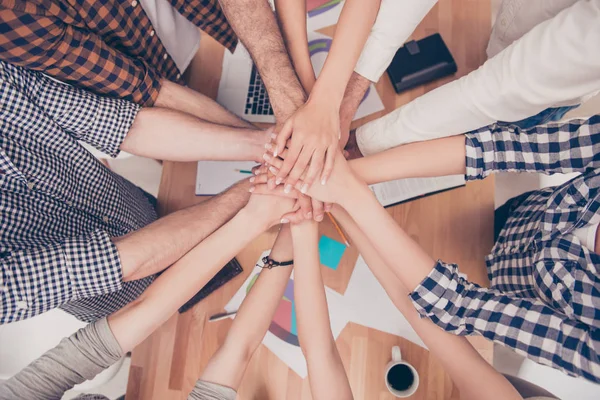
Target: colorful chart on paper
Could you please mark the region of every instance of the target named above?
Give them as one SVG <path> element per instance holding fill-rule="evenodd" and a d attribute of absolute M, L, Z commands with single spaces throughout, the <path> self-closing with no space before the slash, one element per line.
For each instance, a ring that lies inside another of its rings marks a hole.
<path fill-rule="evenodd" d="M 308 17 L 313 17 L 328 11 L 337 6 L 339 6 L 342 0 L 308 0 L 306 5 L 308 12 Z"/>
<path fill-rule="evenodd" d="M 277 308 L 270 326 L 269 331 L 278 338 L 292 345 L 299 347 L 299 342 L 297 332 L 296 314 L 294 300 L 294 280 L 290 279 L 287 285 L 283 296 Z M 252 278 L 246 290 L 246 294 L 250 291 L 260 274 L 255 274 Z"/>

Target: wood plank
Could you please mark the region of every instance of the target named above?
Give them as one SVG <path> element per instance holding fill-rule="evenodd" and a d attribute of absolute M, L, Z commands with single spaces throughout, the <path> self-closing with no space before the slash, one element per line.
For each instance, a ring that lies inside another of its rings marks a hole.
<path fill-rule="evenodd" d="M 175 315 L 133 351 L 127 399 L 185 399 L 211 356 L 222 343 L 231 324 L 230 320 L 208 323 L 209 316 L 220 311 L 248 276 L 260 254 L 271 246 L 277 230 L 273 229 L 260 237 L 237 256 L 245 272 L 183 315 Z M 388 209 L 397 222 L 434 257 L 458 263 L 462 272 L 467 273 L 470 279 L 483 285 L 488 284 L 484 257 L 491 248 L 493 232 L 493 180 L 471 183 L 466 187 L 425 198 Z M 400 345 L 404 356 L 419 370 L 421 385 L 413 399 L 459 399 L 459 394 L 437 359 L 426 350 L 399 337 L 351 323 L 346 327 L 336 341 L 356 399 L 393 399 L 385 387 L 383 370 L 391 357 L 391 346 Z M 421 95 L 477 68 L 485 61 L 485 48 L 489 37 L 491 12 L 489 0 L 441 0 L 414 32 L 413 38 L 418 39 L 439 31 L 459 64 L 457 75 L 396 95 L 386 74 L 376 85 L 386 110 L 354 122 L 355 127 L 382 116 Z M 311 398 L 308 379 L 302 380 L 268 349 L 261 345 L 251 361 L 239 391 L 239 399 L 270 399 L 303 400 Z M 200 202 L 202 198 L 194 196 L 195 163 L 177 163 L 165 162 L 159 195 L 160 213 L 164 215 Z M 191 66 L 194 72 L 190 77 L 190 87 L 214 98 L 217 92 L 224 50 L 210 37 L 202 35 L 200 51 Z M 346 250 L 338 270 L 323 269 L 326 284 L 341 293 L 345 292 L 357 255 L 354 247 Z M 471 342 L 488 361 L 492 361 L 492 344 L 481 338 L 471 338 Z M 341 240 L 327 219 L 320 228 L 322 234 Z M 324 34 L 333 34 L 335 27 L 322 30 Z"/>

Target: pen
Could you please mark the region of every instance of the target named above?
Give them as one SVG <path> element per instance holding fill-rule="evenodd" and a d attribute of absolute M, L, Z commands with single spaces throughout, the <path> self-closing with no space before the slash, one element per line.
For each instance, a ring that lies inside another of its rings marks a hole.
<path fill-rule="evenodd" d="M 330 213 L 326 213 L 330 219 L 338 233 L 342 239 L 345 243 L 347 247 L 350 247 L 350 245 L 345 235 L 339 226 L 337 222 Z"/>
<path fill-rule="evenodd" d="M 231 316 L 233 316 L 237 314 L 237 309 L 236 311 L 221 313 L 220 313 L 213 315 L 209 318 L 209 322 L 214 322 L 222 320 L 227 318 Z"/>
<path fill-rule="evenodd" d="M 252 171 L 249 170 L 235 169 L 235 171 L 243 174 L 252 174 Z"/>

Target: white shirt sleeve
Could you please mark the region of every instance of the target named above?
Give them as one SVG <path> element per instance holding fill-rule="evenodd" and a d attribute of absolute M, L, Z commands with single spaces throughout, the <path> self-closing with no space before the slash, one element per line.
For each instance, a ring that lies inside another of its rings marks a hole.
<path fill-rule="evenodd" d="M 391 62 L 397 50 L 402 46 L 425 16 L 438 0 L 382 0 L 376 20 L 354 71 L 373 82 L 377 82 Z"/>
<path fill-rule="evenodd" d="M 581 98 L 600 90 L 600 54 L 597 50 L 600 37 L 600 0 L 581 0 L 554 17 L 539 24 L 517 41 L 489 60 L 477 70 L 458 80 L 454 81 L 428 93 L 382 118 L 365 125 L 357 130 L 358 146 L 365 155 L 371 154 L 406 143 L 460 134 L 500 121 L 516 121 L 529 117 L 558 104 L 576 104 Z"/>

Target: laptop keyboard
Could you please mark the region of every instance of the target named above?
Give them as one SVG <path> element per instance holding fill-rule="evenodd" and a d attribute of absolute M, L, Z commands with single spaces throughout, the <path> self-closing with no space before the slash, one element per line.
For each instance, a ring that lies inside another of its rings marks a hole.
<path fill-rule="evenodd" d="M 246 102 L 245 113 L 247 115 L 273 115 L 273 111 L 271 107 L 266 89 L 258 72 L 255 66 L 253 64 L 248 90 Z"/>

